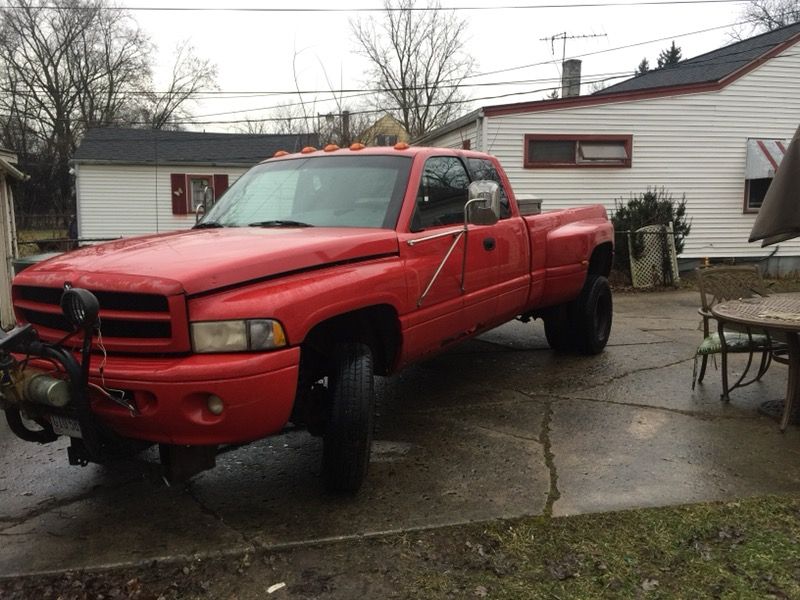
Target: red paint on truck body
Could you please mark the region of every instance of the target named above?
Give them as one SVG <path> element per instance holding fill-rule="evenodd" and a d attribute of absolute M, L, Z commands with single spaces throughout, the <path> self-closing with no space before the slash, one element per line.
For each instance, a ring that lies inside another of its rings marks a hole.
<path fill-rule="evenodd" d="M 302 344 L 311 331 L 322 323 L 351 312 L 378 307 L 393 318 L 399 344 L 389 367 L 393 371 L 518 316 L 578 297 L 594 250 L 604 244 L 613 244 L 613 230 L 601 205 L 521 217 L 509 181 L 496 159 L 478 152 L 431 148 L 375 149 L 282 156 L 267 163 L 317 156 L 316 161 L 338 156 L 405 156 L 411 159 L 408 180 L 394 228 L 350 228 L 342 227 L 201 229 L 127 239 L 76 250 L 25 270 L 14 279 L 14 306 L 20 322 L 35 321 L 43 338 L 52 341 L 64 336 L 53 319 L 59 310 L 52 300 L 66 282 L 98 292 L 101 302 L 101 321 L 113 330 L 102 335 L 107 358 L 101 380 L 98 353 L 92 361 L 92 382 L 130 391 L 141 413 L 135 416 L 101 397 L 93 398 L 93 411 L 122 436 L 170 444 L 204 445 L 245 442 L 278 432 L 290 417 L 295 396 Z M 457 232 L 461 225 L 440 225 L 413 233 L 411 224 L 425 161 L 441 156 L 492 161 L 507 192 L 510 214 L 493 226 L 468 225 L 467 246 L 460 241 L 424 300 L 420 300 L 454 238 L 450 235 L 419 242 L 438 233 Z M 189 331 L 190 322 L 260 318 L 277 319 L 285 329 L 289 347 L 269 352 L 192 354 Z M 203 407 L 208 394 L 220 395 L 227 409 L 217 418 Z M 461 286 L 462 264 L 465 268 L 464 290 Z"/>

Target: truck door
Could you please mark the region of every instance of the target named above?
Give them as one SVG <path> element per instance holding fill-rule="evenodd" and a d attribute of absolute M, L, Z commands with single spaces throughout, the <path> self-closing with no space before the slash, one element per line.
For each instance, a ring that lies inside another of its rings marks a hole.
<path fill-rule="evenodd" d="M 513 318 L 526 303 L 529 294 L 530 282 L 530 243 L 524 220 L 512 215 L 508 184 L 502 177 L 491 160 L 484 158 L 467 158 L 467 164 L 473 181 L 482 180 L 496 181 L 500 185 L 501 199 L 501 218 L 495 225 L 476 233 L 470 241 L 472 245 L 492 245 L 495 268 L 493 276 L 486 289 L 480 292 L 485 298 L 483 305 L 488 309 L 487 300 L 492 299 L 492 316 L 490 321 L 501 323 Z M 487 311 L 484 309 L 482 318 L 486 318 Z"/>
<path fill-rule="evenodd" d="M 464 253 L 463 218 L 470 180 L 466 167 L 459 157 L 451 156 L 440 156 L 427 158 L 420 180 L 409 233 L 400 234 L 401 255 L 405 261 L 410 302 L 416 307 L 404 319 L 404 328 L 416 330 L 406 336 L 405 358 L 409 360 L 437 350 L 474 332 L 479 324 L 480 311 L 475 305 L 487 299 L 478 292 L 490 287 L 495 278 L 496 257 L 493 252 L 486 249 L 482 243 L 480 230 L 488 230 L 492 227 L 470 226 L 470 235 L 475 237 L 468 243 L 466 258 Z M 462 271 L 464 277 L 462 290 Z"/>

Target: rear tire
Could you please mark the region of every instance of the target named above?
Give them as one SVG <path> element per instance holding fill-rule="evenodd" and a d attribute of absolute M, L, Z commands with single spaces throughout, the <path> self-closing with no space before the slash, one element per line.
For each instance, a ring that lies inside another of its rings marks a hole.
<path fill-rule="evenodd" d="M 323 445 L 322 473 L 325 487 L 332 492 L 353 494 L 360 488 L 366 476 L 369 462 L 374 421 L 374 410 L 375 402 L 373 357 L 369 347 L 361 343 L 345 343 L 335 347 L 334 367 L 329 379 L 329 403 Z"/>
<path fill-rule="evenodd" d="M 546 338 L 549 345 L 554 351 L 564 353 L 575 351 L 575 339 L 573 318 L 574 308 L 571 303 L 555 306 L 547 312 L 549 313 L 544 317 L 544 325 Z"/>
<path fill-rule="evenodd" d="M 576 306 L 576 334 L 575 338 L 578 352 L 589 355 L 596 354 L 602 351 L 608 342 L 612 323 L 613 307 L 611 291 L 607 278 L 603 276 L 589 274 Z"/>

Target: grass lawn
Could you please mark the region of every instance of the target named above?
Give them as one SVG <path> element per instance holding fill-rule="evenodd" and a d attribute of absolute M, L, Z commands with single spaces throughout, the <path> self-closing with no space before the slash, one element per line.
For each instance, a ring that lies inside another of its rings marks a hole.
<path fill-rule="evenodd" d="M 420 587 L 430 592 L 422 595 L 432 598 L 449 598 L 452 591 L 458 588 L 466 595 L 513 599 L 636 598 L 690 599 L 699 598 L 800 598 L 800 499 L 769 497 L 724 504 L 707 504 L 676 508 L 653 509 L 552 519 L 539 518 L 492 525 L 486 528 L 480 541 L 467 545 L 465 552 L 476 560 L 468 568 L 442 569 L 424 569 L 419 579 Z"/>
<path fill-rule="evenodd" d="M 239 600 L 262 598 L 388 598 L 455 599 L 472 598 L 523 599 L 729 599 L 800 598 L 800 497 L 767 497 L 731 502 L 557 518 L 543 517 L 475 524 L 353 540 L 278 551 L 188 561 L 139 568 L 0 581 L 0 598 L 133 598 L 141 600 L 185 598 Z M 281 589 L 266 593 L 277 582 L 284 584 Z"/>

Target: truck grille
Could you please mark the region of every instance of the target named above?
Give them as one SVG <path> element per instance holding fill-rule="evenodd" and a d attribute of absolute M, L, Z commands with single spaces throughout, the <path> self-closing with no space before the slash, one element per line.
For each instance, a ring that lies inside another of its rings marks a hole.
<path fill-rule="evenodd" d="M 189 347 L 185 302 L 182 296 L 165 296 L 156 294 L 93 290 L 100 304 L 100 327 L 105 348 L 110 351 L 145 352 L 187 351 Z M 14 287 L 14 306 L 19 318 L 37 327 L 41 336 L 48 341 L 58 340 L 71 330 L 61 311 L 60 304 L 62 289 L 21 285 Z"/>

